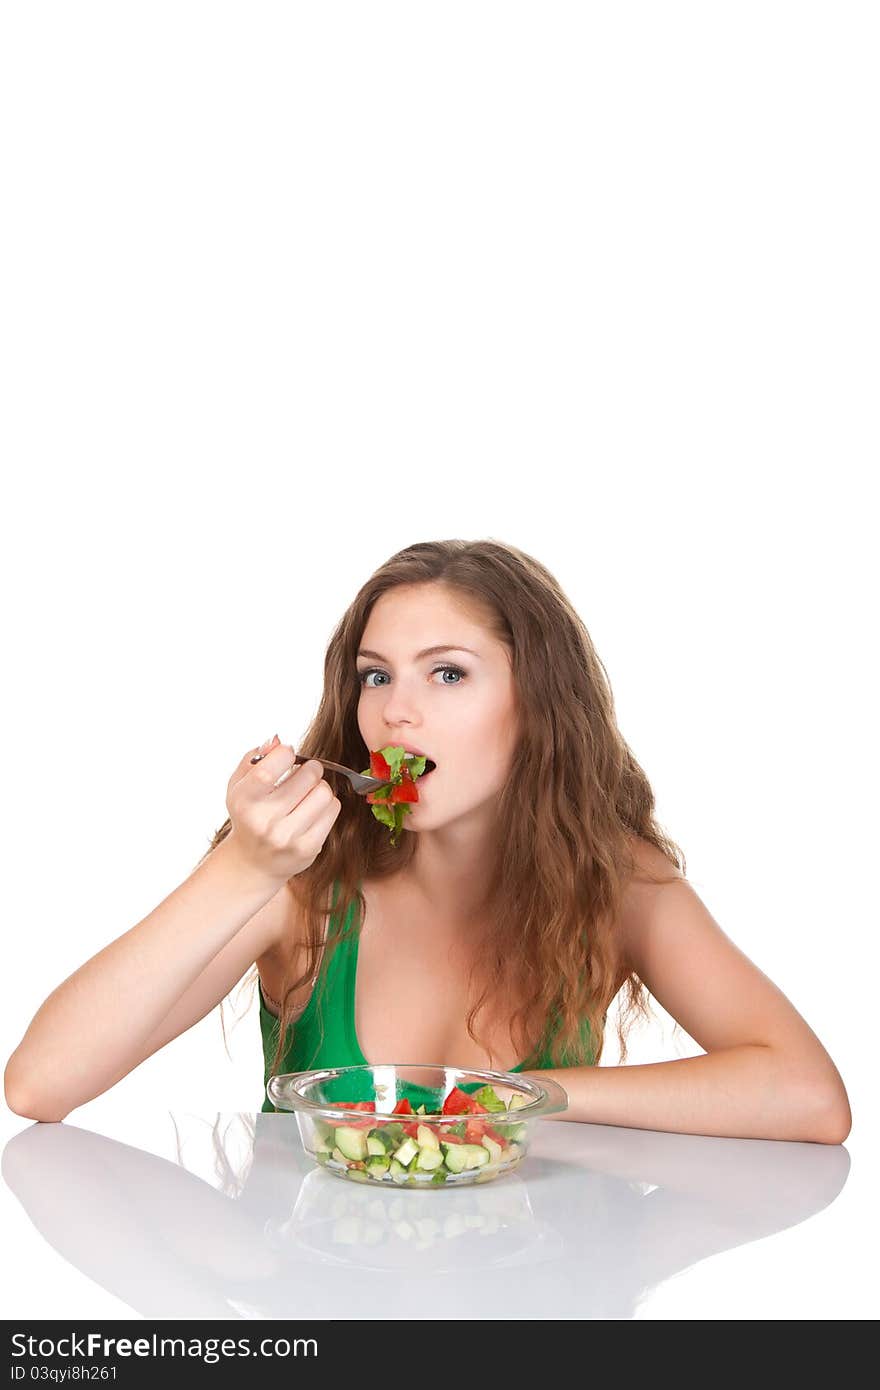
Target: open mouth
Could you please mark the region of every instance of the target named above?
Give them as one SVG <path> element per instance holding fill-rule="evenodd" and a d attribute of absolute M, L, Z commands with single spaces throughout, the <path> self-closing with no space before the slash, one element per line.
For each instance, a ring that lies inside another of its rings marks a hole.
<path fill-rule="evenodd" d="M 425 756 L 425 766 L 424 770 L 415 780 L 420 783 L 428 774 L 435 770 L 437 765 L 434 760 L 421 753 L 414 754 L 407 751 L 405 754 L 405 764 L 409 763 L 413 758 Z"/>

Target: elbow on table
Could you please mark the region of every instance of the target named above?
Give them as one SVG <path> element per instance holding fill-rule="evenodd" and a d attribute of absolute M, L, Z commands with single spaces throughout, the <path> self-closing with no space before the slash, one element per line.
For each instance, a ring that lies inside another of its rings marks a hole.
<path fill-rule="evenodd" d="M 850 1134 L 852 1127 L 852 1116 L 848 1101 L 844 1101 L 843 1106 L 838 1105 L 837 1109 L 832 1114 L 828 1121 L 828 1127 L 819 1142 L 837 1145 L 843 1144 Z"/>
<path fill-rule="evenodd" d="M 39 1122 L 56 1123 L 63 1121 L 69 1111 L 42 1105 L 30 1094 L 11 1068 L 12 1058 L 4 1071 L 4 1095 L 6 1104 L 10 1111 L 24 1118 Z"/>
<path fill-rule="evenodd" d="M 852 1114 L 847 1093 L 842 1084 L 820 1093 L 822 1098 L 813 1112 L 810 1126 L 811 1132 L 808 1136 L 812 1141 L 831 1145 L 844 1144 L 852 1129 Z"/>
<path fill-rule="evenodd" d="M 14 1092 L 11 1098 L 7 1090 L 6 1095 L 6 1106 L 14 1113 L 24 1118 L 43 1123 L 61 1123 L 69 1112 L 48 1109 L 32 1103 L 28 1098 L 19 1096 Z"/>
<path fill-rule="evenodd" d="M 788 1133 L 779 1135 L 796 1141 L 842 1145 L 852 1130 L 852 1115 L 848 1095 L 840 1073 L 826 1053 L 821 1057 L 794 1056 L 780 1048 L 775 1055 L 778 1069 L 775 1075 L 771 1104 L 775 1108 L 777 1104 L 787 1113 L 786 1127 Z"/>

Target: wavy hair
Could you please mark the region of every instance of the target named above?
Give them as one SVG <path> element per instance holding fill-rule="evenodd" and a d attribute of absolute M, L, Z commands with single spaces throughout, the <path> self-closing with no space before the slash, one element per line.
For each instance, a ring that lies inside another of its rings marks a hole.
<path fill-rule="evenodd" d="M 518 1040 L 524 1070 L 535 1070 L 545 1050 L 555 1067 L 599 1062 L 608 1007 L 622 990 L 617 1032 L 622 1062 L 627 1059 L 626 1034 L 637 1016 L 649 1018 L 648 991 L 624 958 L 618 929 L 623 893 L 633 875 L 644 881 L 634 855 L 635 840 L 648 842 L 676 867 L 669 879 L 646 874 L 647 882 L 664 883 L 687 873 L 684 854 L 656 823 L 652 787 L 617 726 L 610 681 L 584 624 L 554 576 L 533 557 L 501 541 L 453 539 L 415 543 L 395 553 L 369 577 L 340 620 L 325 651 L 323 693 L 316 715 L 295 747 L 300 752 L 360 769 L 369 760 L 356 718 L 360 692 L 355 657 L 375 601 L 398 586 L 440 585 L 508 649 L 522 728 L 512 766 L 499 796 L 497 840 L 487 868 L 486 945 L 469 981 L 467 1032 L 480 1045 L 474 1020 L 492 999 L 528 996 L 511 1021 L 511 1037 Z M 285 981 L 273 1071 L 281 1069 L 288 1025 L 296 1020 L 296 992 L 315 975 L 327 931 L 322 971 L 337 948 L 348 909 L 357 900 L 354 930 L 359 931 L 365 908 L 361 880 L 387 878 L 406 868 L 416 850 L 416 834 L 402 834 L 396 849 L 364 799 L 352 793 L 312 865 L 289 881 L 302 914 L 306 969 Z M 229 818 L 216 833 L 202 861 L 231 831 Z M 337 904 L 327 927 L 331 893 L 338 882 Z"/>

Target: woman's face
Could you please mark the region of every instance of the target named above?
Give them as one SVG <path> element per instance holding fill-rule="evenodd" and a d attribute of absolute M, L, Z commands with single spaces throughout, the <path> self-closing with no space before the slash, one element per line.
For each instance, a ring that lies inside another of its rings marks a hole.
<path fill-rule="evenodd" d="M 362 636 L 357 664 L 361 687 L 358 709 L 358 727 L 369 751 L 398 743 L 435 761 L 437 769 L 417 779 L 419 803 L 412 803 L 403 825 L 407 830 L 431 830 L 456 821 L 495 798 L 508 776 L 518 735 L 514 683 L 507 648 L 466 612 L 442 584 L 401 586 L 383 595 L 373 607 Z M 451 650 L 424 652 L 438 645 Z"/>

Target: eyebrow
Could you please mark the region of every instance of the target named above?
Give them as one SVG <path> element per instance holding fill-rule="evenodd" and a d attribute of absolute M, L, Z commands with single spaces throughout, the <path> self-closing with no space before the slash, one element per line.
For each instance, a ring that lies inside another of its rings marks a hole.
<path fill-rule="evenodd" d="M 463 651 L 481 659 L 478 653 L 464 646 L 442 645 L 436 645 L 428 647 L 417 653 L 415 660 L 419 660 L 430 655 L 453 651 Z M 389 660 L 374 650 L 360 649 L 356 655 L 376 659 L 382 661 Z"/>

